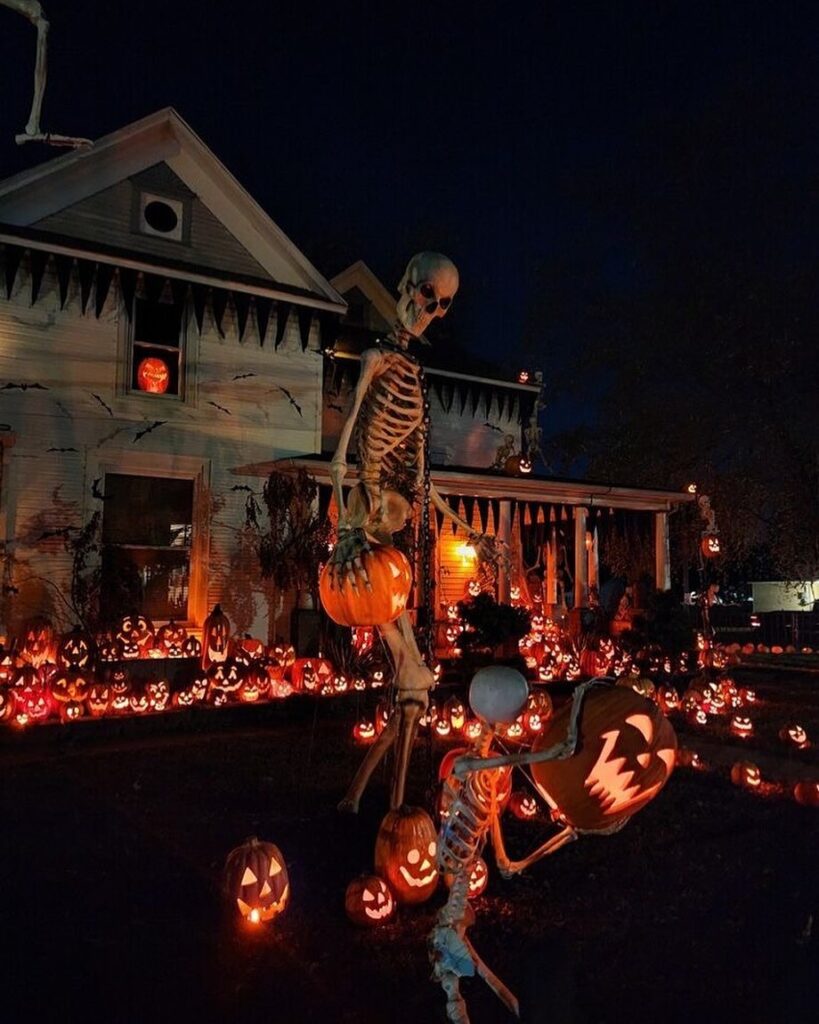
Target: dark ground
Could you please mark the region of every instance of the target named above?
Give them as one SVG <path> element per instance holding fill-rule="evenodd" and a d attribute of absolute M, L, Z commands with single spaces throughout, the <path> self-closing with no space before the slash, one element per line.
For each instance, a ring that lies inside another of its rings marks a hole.
<path fill-rule="evenodd" d="M 65 730 L 5 737 L 0 747 L 3 893 L 0 1020 L 244 1021 L 443 1023 L 443 994 L 430 981 L 424 941 L 443 897 L 407 910 L 382 931 L 357 931 L 343 915 L 343 893 L 349 879 L 372 866 L 372 845 L 386 801 L 382 775 L 368 793 L 360 817 L 341 816 L 334 808 L 361 755 L 348 739 L 355 712 L 351 701 L 289 702 L 265 713 L 261 708 L 214 712 L 172 733 L 118 726 L 103 735 L 94 721 Z M 710 733 L 713 772 L 678 769 L 662 794 L 615 837 L 582 839 L 510 882 L 493 875 L 487 895 L 476 903 L 478 921 L 471 933 L 478 950 L 522 998 L 526 1022 L 713 1021 L 773 1022 L 819 1020 L 818 941 L 805 935 L 810 915 L 817 915 L 819 812 L 784 798 L 762 798 L 733 787 L 726 776 L 732 755 Z M 289 865 L 292 893 L 291 906 L 268 931 L 250 937 L 240 932 L 220 901 L 219 876 L 226 852 L 253 833 L 278 843 Z M 775 726 L 792 717 L 819 718 L 819 676 L 777 678 L 759 673 L 752 681 L 769 701 L 754 714 Z M 768 771 L 819 779 L 817 752 L 781 754 L 770 744 Z M 512 1020 L 478 980 L 464 983 L 474 1024 Z M 519 855 L 534 847 L 545 827 L 509 821 L 510 846 Z M 431 775 L 426 741 L 416 752 L 410 798 L 421 803 Z M 681 726 L 685 744 L 697 749 L 697 734 Z"/>

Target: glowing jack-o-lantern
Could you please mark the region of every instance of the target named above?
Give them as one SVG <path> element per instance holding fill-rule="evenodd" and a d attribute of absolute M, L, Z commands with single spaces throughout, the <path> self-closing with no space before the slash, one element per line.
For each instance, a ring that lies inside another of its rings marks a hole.
<path fill-rule="evenodd" d="M 206 618 L 203 625 L 202 651 L 201 660 L 202 668 L 208 670 L 212 664 L 225 662 L 228 658 L 230 643 L 230 622 L 218 603 Z"/>
<path fill-rule="evenodd" d="M 476 855 L 470 868 L 467 886 L 467 898 L 472 899 L 479 897 L 487 888 L 489 877 L 488 867 L 482 857 Z M 444 875 L 444 880 L 447 886 L 451 887 L 453 879 L 452 875 Z"/>
<path fill-rule="evenodd" d="M 15 703 L 13 691 L 8 686 L 0 686 L 0 722 L 7 721 L 12 718 L 15 708 Z"/>
<path fill-rule="evenodd" d="M 382 878 L 372 875 L 363 875 L 349 883 L 345 895 L 345 910 L 350 920 L 359 925 L 373 927 L 387 922 L 393 917 L 396 905 L 389 888 Z"/>
<path fill-rule="evenodd" d="M 230 698 L 237 696 L 245 677 L 245 669 L 231 659 L 223 662 L 216 662 L 207 670 L 208 688 L 208 694 L 213 702 L 217 694 L 222 694 Z"/>
<path fill-rule="evenodd" d="M 719 537 L 715 534 L 710 534 L 703 537 L 701 543 L 701 552 L 705 558 L 714 558 L 720 555 L 721 551 Z"/>
<path fill-rule="evenodd" d="M 373 741 L 376 735 L 376 729 L 375 724 L 372 719 L 366 718 L 361 718 L 353 728 L 353 736 L 357 743 L 367 744 Z"/>
<path fill-rule="evenodd" d="M 288 874 L 282 854 L 276 845 L 251 837 L 245 843 L 231 851 L 227 858 L 224 871 L 225 890 L 230 900 L 235 903 L 243 920 L 253 925 L 270 921 L 283 912 L 289 900 L 290 891 Z"/>
<path fill-rule="evenodd" d="M 107 663 L 117 662 L 122 660 L 122 647 L 119 641 L 106 634 L 97 638 L 97 644 L 98 658 L 100 662 Z"/>
<path fill-rule="evenodd" d="M 9 685 L 13 683 L 17 670 L 17 664 L 14 655 L 2 645 L 0 645 L 0 686 Z"/>
<path fill-rule="evenodd" d="M 469 739 L 474 741 L 480 737 L 482 730 L 481 722 L 477 719 L 472 719 L 466 722 L 464 730 L 464 735 Z"/>
<path fill-rule="evenodd" d="M 656 695 L 658 705 L 665 715 L 680 708 L 680 697 L 675 687 L 669 685 L 665 685 L 658 688 Z"/>
<path fill-rule="evenodd" d="M 24 674 L 22 685 L 15 686 L 15 713 L 24 715 L 26 720 L 24 724 L 43 721 L 49 717 L 55 706 L 48 688 L 34 671 Z"/>
<path fill-rule="evenodd" d="M 38 668 L 48 661 L 53 660 L 56 644 L 55 636 L 50 620 L 43 616 L 35 616 L 24 625 L 19 645 L 20 661 Z"/>
<path fill-rule="evenodd" d="M 159 628 L 156 635 L 155 646 L 167 658 L 183 658 L 184 645 L 187 638 L 187 631 L 184 626 L 178 624 L 172 619 Z"/>
<path fill-rule="evenodd" d="M 170 701 L 170 690 L 166 680 L 151 680 L 146 685 L 146 695 L 148 700 L 149 710 L 156 712 L 161 712 L 166 709 Z"/>
<path fill-rule="evenodd" d="M 266 655 L 266 648 L 263 642 L 259 639 L 246 633 L 240 638 L 234 639 L 232 646 L 232 657 L 239 663 L 243 665 L 248 666 L 253 663 L 262 661 Z"/>
<path fill-rule="evenodd" d="M 754 763 L 747 761 L 739 761 L 732 765 L 730 776 L 733 783 L 738 786 L 749 789 L 758 789 L 761 784 L 761 775 L 759 767 Z"/>
<path fill-rule="evenodd" d="M 50 688 L 52 696 L 55 700 L 61 703 L 72 701 L 83 701 L 86 697 L 90 688 L 91 680 L 84 672 L 69 668 L 56 671 L 52 676 L 50 682 Z"/>
<path fill-rule="evenodd" d="M 63 723 L 76 721 L 82 718 L 85 713 L 85 709 L 84 704 L 80 701 L 73 700 L 65 702 L 60 705 L 60 718 Z"/>
<path fill-rule="evenodd" d="M 167 363 L 161 358 L 150 356 L 141 360 L 137 369 L 137 387 L 142 391 L 153 394 L 163 394 L 167 391 L 170 381 L 170 371 Z"/>
<path fill-rule="evenodd" d="M 89 668 L 92 657 L 92 643 L 88 635 L 77 626 L 72 632 L 63 636 L 57 647 L 56 654 L 56 663 L 60 668 L 82 670 Z"/>
<path fill-rule="evenodd" d="M 743 715 L 736 714 L 731 718 L 729 727 L 731 732 L 735 735 L 741 738 L 747 738 L 753 735 L 754 729 L 752 720 L 748 717 Z"/>
<path fill-rule="evenodd" d="M 397 901 L 404 904 L 414 904 L 424 902 L 434 893 L 438 880 L 436 860 L 437 844 L 437 833 L 431 818 L 422 808 L 405 806 L 393 811 L 389 811 L 381 823 L 375 844 L 375 870 L 387 882 Z"/>
<path fill-rule="evenodd" d="M 805 749 L 809 747 L 810 743 L 805 729 L 799 723 L 793 723 L 785 726 L 779 733 L 781 739 L 787 743 L 799 749 Z"/>
<path fill-rule="evenodd" d="M 104 683 L 93 683 L 86 699 L 89 712 L 91 716 L 96 718 L 104 716 L 108 711 L 111 700 L 111 691 L 108 685 Z"/>
<path fill-rule="evenodd" d="M 182 647 L 182 656 L 186 658 L 201 658 L 201 644 L 198 638 L 191 634 L 187 636 Z"/>
<path fill-rule="evenodd" d="M 677 743 L 673 727 L 655 704 L 625 687 L 599 688 L 589 690 L 584 699 L 578 722 L 579 742 L 573 757 L 532 765 L 532 774 L 540 794 L 566 823 L 582 830 L 607 830 L 626 820 L 655 796 L 666 782 L 674 767 Z M 533 751 L 547 749 L 564 740 L 568 730 L 571 706 L 566 704 L 534 742 Z"/>
<path fill-rule="evenodd" d="M 154 629 L 153 624 L 147 616 L 139 613 L 134 613 L 123 616 L 115 638 L 121 645 L 123 658 L 127 660 L 148 657 L 154 645 Z"/>
<path fill-rule="evenodd" d="M 536 798 L 533 795 L 522 790 L 512 792 L 509 802 L 509 809 L 512 814 L 520 820 L 530 820 L 538 816 L 538 806 Z"/>
<path fill-rule="evenodd" d="M 449 719 L 452 731 L 457 732 L 461 732 L 466 724 L 466 710 L 462 701 L 457 696 L 452 696 L 445 702 L 444 709 L 445 714 Z"/>
<path fill-rule="evenodd" d="M 329 617 L 338 624 L 350 626 L 373 626 L 394 621 L 405 611 L 412 584 L 412 572 L 409 562 L 402 552 L 390 545 L 374 545 L 371 551 L 361 554 L 362 564 L 369 578 L 370 589 L 359 586 L 354 589 L 346 577 L 339 583 L 331 578 L 331 564 L 326 565 L 321 575 L 319 589 L 322 604 Z"/>

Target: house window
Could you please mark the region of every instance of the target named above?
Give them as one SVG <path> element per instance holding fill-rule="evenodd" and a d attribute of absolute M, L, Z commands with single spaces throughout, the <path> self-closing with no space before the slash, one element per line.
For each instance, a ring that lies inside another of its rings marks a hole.
<path fill-rule="evenodd" d="M 184 344 L 185 312 L 183 304 L 177 301 L 136 297 L 134 302 L 132 359 L 130 383 L 131 389 L 151 394 L 181 396 L 184 377 Z"/>
<path fill-rule="evenodd" d="M 102 606 L 112 620 L 135 609 L 154 619 L 189 620 L 188 610 L 191 564 L 194 482 L 190 479 L 168 478 L 106 473 L 102 539 Z"/>

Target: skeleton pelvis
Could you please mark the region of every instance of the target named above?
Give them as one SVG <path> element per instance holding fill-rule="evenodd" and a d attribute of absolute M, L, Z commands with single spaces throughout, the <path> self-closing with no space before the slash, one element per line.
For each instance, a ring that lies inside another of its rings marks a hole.
<path fill-rule="evenodd" d="M 363 526 L 367 534 L 379 543 L 389 543 L 393 534 L 401 530 L 405 524 L 410 512 L 410 503 L 397 492 L 388 489 L 377 491 L 369 489 L 363 484 L 359 484 L 351 490 L 347 502 L 347 517 L 353 526 Z"/>

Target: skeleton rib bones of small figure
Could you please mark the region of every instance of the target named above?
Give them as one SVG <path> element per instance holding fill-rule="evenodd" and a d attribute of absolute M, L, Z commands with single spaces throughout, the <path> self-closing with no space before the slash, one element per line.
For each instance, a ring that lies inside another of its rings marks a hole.
<path fill-rule="evenodd" d="M 411 339 L 420 339 L 433 320 L 445 316 L 459 287 L 457 267 L 443 254 L 423 252 L 411 258 L 400 284 L 395 329 L 378 347 L 366 350 L 361 356 L 361 370 L 350 415 L 344 425 L 330 469 L 339 515 L 338 540 L 329 561 L 333 588 L 370 589 L 365 556 L 377 545 L 390 545 L 393 535 L 404 527 L 411 510 L 410 502 L 396 489 L 396 484 L 413 485 L 416 490 L 425 483 L 425 439 L 429 422 L 421 367 L 408 350 Z M 434 679 L 419 650 L 408 614 L 404 610 L 394 622 L 375 623 L 390 653 L 395 670 L 396 706 L 378 740 L 370 749 L 341 804 L 342 809 L 356 811 L 371 774 L 392 744 L 396 747 L 390 806 L 396 810 L 403 802 L 406 774 L 418 722 L 428 705 Z M 496 557 L 492 539 L 474 534 L 469 524 L 457 517 L 430 483 L 428 500 L 441 512 L 465 530 L 481 558 Z M 356 429 L 358 482 L 345 502 L 342 485 L 347 472 L 347 452 Z"/>
<path fill-rule="evenodd" d="M 452 1024 L 469 1024 L 468 1010 L 460 989 L 460 978 L 479 975 L 514 1015 L 519 1015 L 518 1000 L 478 955 L 465 933 L 475 918 L 467 901 L 470 874 L 490 838 L 498 870 L 507 879 L 584 834 L 612 835 L 659 792 L 673 770 L 676 747 L 674 731 L 658 709 L 628 687 L 611 687 L 613 680 L 599 679 L 578 686 L 571 701 L 529 752 L 514 754 L 492 753 L 496 725 L 514 720 L 526 704 L 528 689 L 525 679 L 513 669 L 495 665 L 479 671 L 471 683 L 469 701 L 483 726 L 469 753 L 457 759 L 445 784 L 441 804 L 442 817 L 437 846 L 439 872 L 450 881 L 449 899 L 439 912 L 428 943 L 434 978 L 441 984 L 447 998 L 447 1017 Z M 532 765 L 536 788 L 553 809 L 553 817 L 563 828 L 525 858 L 514 862 L 507 855 L 500 823 L 500 792 L 509 789 L 511 768 Z"/>

